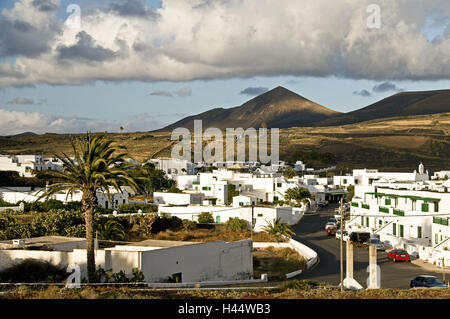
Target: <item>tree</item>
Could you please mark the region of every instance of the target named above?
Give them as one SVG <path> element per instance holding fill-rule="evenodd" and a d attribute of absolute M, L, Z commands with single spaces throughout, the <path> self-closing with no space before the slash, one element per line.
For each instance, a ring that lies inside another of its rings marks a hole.
<path fill-rule="evenodd" d="M 273 220 L 273 224 L 268 222 L 268 225 L 264 226 L 263 230 L 267 233 L 274 236 L 277 240 L 278 241 L 283 241 L 283 239 L 287 238 L 291 238 L 295 233 L 289 225 L 281 222 L 281 218 L 277 218 Z"/>
<path fill-rule="evenodd" d="M 297 173 L 291 168 L 289 167 L 285 169 L 283 173 L 283 176 L 290 179 L 298 175 L 297 174 Z"/>
<path fill-rule="evenodd" d="M 351 185 L 347 187 L 347 192 L 348 192 L 345 198 L 346 202 L 351 202 L 351 201 L 354 196 L 354 187 L 355 186 Z"/>
<path fill-rule="evenodd" d="M 125 237 L 125 230 L 122 224 L 117 221 L 118 220 L 113 219 L 109 219 L 104 223 L 99 223 L 98 226 L 98 234 L 100 239 L 109 240 L 123 240 Z"/>
<path fill-rule="evenodd" d="M 134 165 L 124 160 L 127 155 L 125 146 L 113 146 L 113 140 L 107 140 L 104 134 L 95 136 L 88 133 L 84 140 L 70 140 L 74 155 L 73 159 L 64 153 L 61 155 L 54 154 L 63 164 L 62 171 L 43 171 L 42 174 L 50 178 L 50 184 L 44 188 L 38 200 L 44 198 L 48 198 L 52 195 L 62 191 L 67 191 L 67 197 L 77 191 L 82 191 L 82 207 L 84 214 L 86 229 L 86 242 L 88 275 L 89 281 L 94 280 L 96 268 L 95 263 L 94 238 L 94 220 L 93 222 L 94 209 L 97 204 L 97 199 L 96 195 L 97 191 L 101 191 L 107 194 L 110 201 L 110 187 L 114 188 L 116 191 L 121 192 L 120 187 L 124 185 L 130 186 L 135 190 L 138 188 L 137 183 L 131 175 Z"/>
<path fill-rule="evenodd" d="M 153 164 L 147 162 L 144 166 L 137 168 L 133 174 L 137 183 L 138 183 L 139 188 L 144 194 L 147 198 L 148 196 L 155 191 L 160 191 L 167 190 L 175 186 L 176 186 L 176 181 L 168 178 L 164 171 L 155 168 Z"/>
<path fill-rule="evenodd" d="M 307 188 L 303 188 L 295 187 L 296 188 L 291 188 L 286 191 L 285 194 L 285 199 L 291 203 L 294 200 L 300 205 L 301 202 L 305 202 L 312 197 L 311 196 L 311 195 Z"/>

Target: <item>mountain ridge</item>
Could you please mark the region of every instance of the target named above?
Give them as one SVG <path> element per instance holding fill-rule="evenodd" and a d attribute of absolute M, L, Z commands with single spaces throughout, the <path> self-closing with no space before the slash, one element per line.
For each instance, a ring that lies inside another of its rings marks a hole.
<path fill-rule="evenodd" d="M 272 128 L 332 126 L 351 124 L 378 119 L 401 116 L 423 115 L 450 112 L 450 90 L 412 91 L 397 93 L 362 108 L 346 113 L 341 113 L 314 102 L 302 96 L 283 87 L 279 86 L 271 90 L 253 98 L 239 106 L 228 108 L 216 108 L 194 115 L 186 117 L 176 122 L 155 131 L 159 132 L 170 131 L 178 127 L 182 127 L 192 130 L 194 120 L 203 120 L 203 129 L 213 126 L 223 130 L 228 127 L 257 128 L 264 126 Z"/>

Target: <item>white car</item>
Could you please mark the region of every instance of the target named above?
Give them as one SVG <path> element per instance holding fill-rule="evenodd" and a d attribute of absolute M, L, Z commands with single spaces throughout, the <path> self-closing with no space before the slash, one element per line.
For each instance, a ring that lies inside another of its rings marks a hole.
<path fill-rule="evenodd" d="M 369 243 L 369 245 L 374 246 L 375 246 L 377 250 L 384 250 L 382 251 L 386 250 L 386 248 L 384 244 L 379 240 L 381 239 L 375 238 L 370 238 Z"/>
<path fill-rule="evenodd" d="M 349 237 L 350 237 L 349 233 L 345 230 L 343 232 L 343 241 L 349 241 Z M 335 235 L 336 239 L 340 239 L 341 237 L 341 235 L 340 230 L 338 230 Z"/>

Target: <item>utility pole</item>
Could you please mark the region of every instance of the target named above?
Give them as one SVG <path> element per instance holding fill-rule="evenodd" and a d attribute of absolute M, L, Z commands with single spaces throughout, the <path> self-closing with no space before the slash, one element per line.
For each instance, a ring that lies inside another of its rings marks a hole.
<path fill-rule="evenodd" d="M 254 220 L 254 204 L 252 201 L 251 212 L 251 239 L 253 243 L 253 236 Z"/>
<path fill-rule="evenodd" d="M 445 284 L 445 259 L 446 258 L 442 257 L 442 265 L 443 277 L 443 281 Z"/>
<path fill-rule="evenodd" d="M 343 197 L 341 197 L 340 206 L 340 278 L 341 292 L 345 291 L 344 290 L 343 282 L 344 280 L 343 258 L 343 226 L 344 220 L 343 215 L 344 217 L 343 208 Z"/>

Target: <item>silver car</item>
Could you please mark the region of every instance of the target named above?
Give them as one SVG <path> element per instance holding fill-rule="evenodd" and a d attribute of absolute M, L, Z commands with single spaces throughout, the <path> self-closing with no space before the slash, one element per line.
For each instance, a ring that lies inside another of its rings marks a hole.
<path fill-rule="evenodd" d="M 379 240 L 381 239 L 375 238 L 371 238 L 369 241 L 369 245 L 374 246 L 375 246 L 377 250 L 382 250 L 382 251 L 386 250 L 386 248 L 384 244 Z"/>

